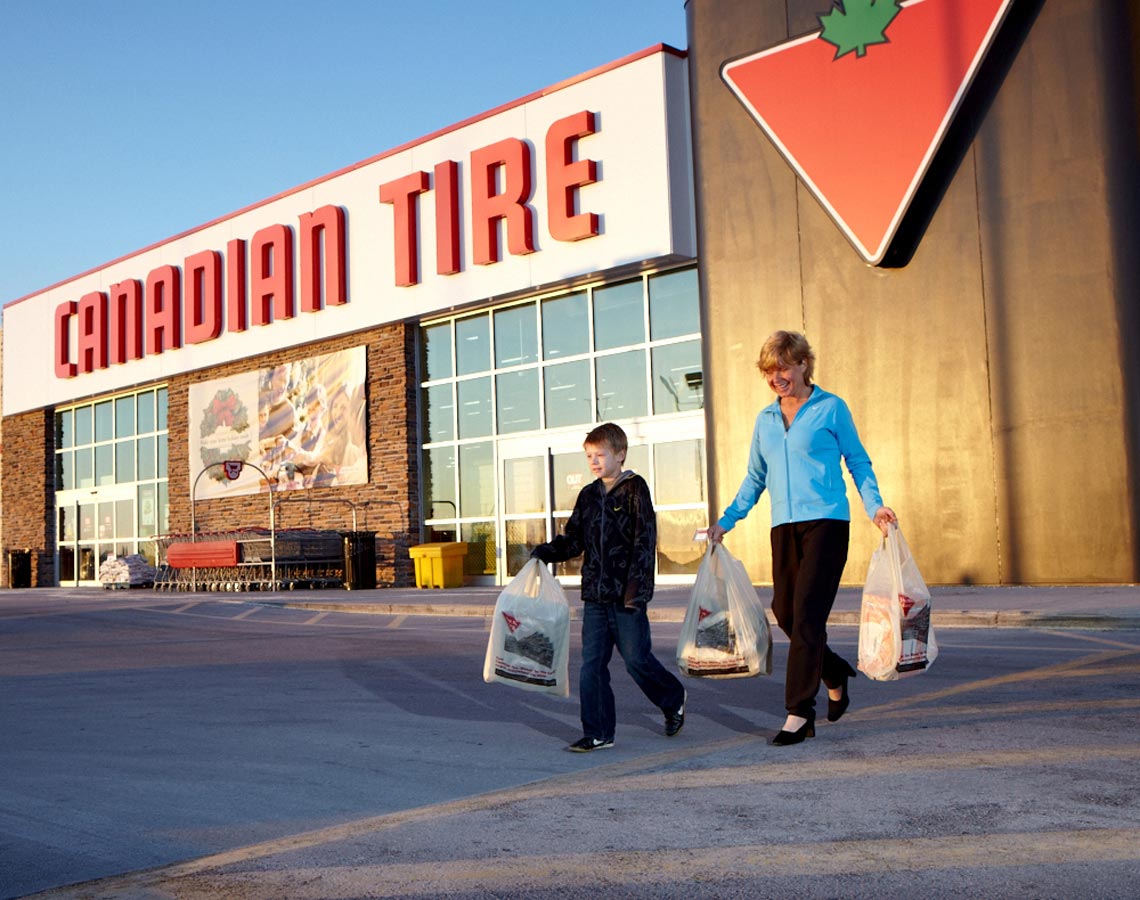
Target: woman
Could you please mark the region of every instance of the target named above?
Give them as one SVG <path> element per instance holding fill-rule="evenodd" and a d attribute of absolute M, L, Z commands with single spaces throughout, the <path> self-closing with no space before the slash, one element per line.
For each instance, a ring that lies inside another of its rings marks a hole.
<path fill-rule="evenodd" d="M 353 405 L 345 387 L 341 384 L 334 393 L 329 406 L 327 430 L 322 459 L 316 483 L 329 485 L 336 484 L 355 484 L 367 481 L 367 462 L 364 433 L 360 416 L 353 412 Z"/>
<path fill-rule="evenodd" d="M 897 523 L 896 514 L 882 503 L 871 462 L 858 437 L 850 411 L 844 401 L 811 383 L 816 358 L 804 335 L 778 330 L 764 342 L 757 365 L 777 399 L 757 415 L 746 476 L 733 502 L 708 532 L 710 541 L 719 542 L 751 509 L 767 487 L 772 509 L 773 591 L 772 608 L 778 624 L 790 641 L 785 690 L 788 718 L 772 743 L 787 746 L 814 736 L 815 698 L 821 681 L 828 687 L 828 721 L 837 721 L 849 707 L 848 680 L 857 674 L 850 664 L 827 646 L 826 626 L 847 558 L 850 514 L 840 462 L 841 457 L 853 478 L 868 514 L 885 534 L 890 523 Z"/>

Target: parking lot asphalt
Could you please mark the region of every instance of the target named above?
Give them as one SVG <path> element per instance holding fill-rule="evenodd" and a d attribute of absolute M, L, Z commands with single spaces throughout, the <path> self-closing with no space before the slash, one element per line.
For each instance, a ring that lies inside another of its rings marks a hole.
<path fill-rule="evenodd" d="M 622 744 L 584 759 L 558 751 L 577 718 L 573 699 L 543 701 L 472 678 L 484 632 L 500 588 L 480 587 L 174 594 L 146 590 L 50 589 L 0 592 L 11 619 L 10 664 L 10 687 L 12 764 L 28 770 L 8 813 L 29 834 L 67 829 L 76 809 L 118 820 L 95 801 L 132 808 L 141 832 L 103 867 L 118 875 L 38 878 L 44 900 L 282 900 L 372 897 L 533 900 L 806 897 L 1069 896 L 1132 897 L 1140 869 L 1140 811 L 1137 807 L 1136 685 L 1140 587 L 933 587 L 933 625 L 948 629 L 939 663 L 923 677 L 884 685 L 860 680 L 858 709 L 799 748 L 775 750 L 765 740 L 778 723 L 780 679 L 689 684 L 692 720 L 679 738 L 662 743 L 657 721 L 640 714 L 624 680 Z M 664 584 L 650 608 L 663 648 L 675 640 L 691 588 Z M 845 587 L 830 619 L 842 643 L 854 641 L 861 591 Z M 440 627 L 445 616 L 455 651 L 428 671 L 412 664 Z M 186 797 L 171 789 L 214 758 L 228 760 L 220 785 L 190 780 Z M 169 852 L 166 864 L 141 852 L 175 835 L 202 845 Z M 126 626 L 160 628 L 153 652 L 126 640 Z M 445 772 L 464 781 L 450 797 L 430 798 Z M 270 790 L 259 779 L 268 763 L 290 789 Z M 242 799 L 229 819 L 214 821 L 231 793 Z M 171 830 L 173 813 L 210 825 Z M 98 642 L 64 638 L 89 622 Z M 139 749 L 159 737 L 168 753 L 153 758 Z M 275 754 L 275 741 L 320 752 Z M 226 728 L 202 729 L 211 716 L 225 718 Z M 33 789 L 52 770 L 67 777 Z M 110 708 L 116 725 L 99 744 Z M 74 801 L 55 796 L 73 782 Z M 36 737 L 54 721 L 60 734 Z M 766 606 L 771 589 L 756 588 Z M 59 823 L 44 816 L 59 806 Z"/>

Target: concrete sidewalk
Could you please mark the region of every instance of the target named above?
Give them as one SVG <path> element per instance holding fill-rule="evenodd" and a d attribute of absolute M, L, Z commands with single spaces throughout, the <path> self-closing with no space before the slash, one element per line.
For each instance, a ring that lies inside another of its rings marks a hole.
<path fill-rule="evenodd" d="M 1140 629 L 1140 586 L 1006 587 L 949 586 L 932 588 L 933 624 L 938 627 L 1028 627 L 1106 629 Z M 501 588 L 490 585 L 449 589 L 390 588 L 361 591 L 325 590 L 225 595 L 232 599 L 280 607 L 387 615 L 490 616 Z M 648 611 L 653 622 L 682 622 L 691 592 L 691 585 L 659 585 Z M 841 588 L 830 619 L 832 625 L 858 625 L 861 599 L 861 588 Z M 579 591 L 570 587 L 567 591 L 573 617 L 579 610 Z M 771 586 L 758 585 L 757 591 L 766 608 L 771 600 Z"/>

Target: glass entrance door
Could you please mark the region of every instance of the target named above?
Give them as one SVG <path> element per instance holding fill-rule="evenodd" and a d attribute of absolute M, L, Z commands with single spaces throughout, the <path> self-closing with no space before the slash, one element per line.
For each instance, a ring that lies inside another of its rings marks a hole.
<path fill-rule="evenodd" d="M 62 586 L 99 585 L 99 568 L 104 561 L 113 556 L 125 556 L 136 552 L 135 517 L 135 491 L 132 485 L 114 485 L 86 492 L 82 499 L 58 503 L 57 508 L 57 537 L 59 552 L 59 572 L 58 583 Z"/>
<path fill-rule="evenodd" d="M 548 540 L 549 502 L 549 452 L 545 450 L 537 455 L 501 458 L 502 510 L 502 534 L 499 543 L 504 553 L 504 565 L 500 568 L 501 584 L 518 574 L 528 560 L 533 547 Z"/>
<path fill-rule="evenodd" d="M 499 521 L 500 534 L 497 541 L 502 549 L 497 582 L 504 585 L 519 572 L 527 561 L 534 546 L 549 540 L 560 531 L 559 525 L 564 525 L 579 490 L 590 478 L 581 446 L 581 433 L 577 431 L 571 436 L 553 434 L 499 442 L 499 507 L 502 511 Z M 556 570 L 560 574 L 578 574 L 577 561 L 570 564 L 571 572 L 561 566 Z M 576 470 L 569 474 L 566 461 L 573 458 Z M 564 488 L 568 478 L 572 488 L 568 491 Z M 568 508 L 561 509 L 568 502 Z"/>

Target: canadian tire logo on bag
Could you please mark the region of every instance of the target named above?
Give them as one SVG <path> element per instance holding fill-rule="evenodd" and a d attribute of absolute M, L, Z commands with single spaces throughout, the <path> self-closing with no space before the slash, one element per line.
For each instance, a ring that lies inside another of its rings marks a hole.
<path fill-rule="evenodd" d="M 519 627 L 522 622 L 509 613 L 505 611 L 501 613 L 509 632 L 513 634 Z"/>
<path fill-rule="evenodd" d="M 819 16 L 821 30 L 724 64 L 720 74 L 863 258 L 873 266 L 881 263 L 913 198 L 1013 0 L 836 0 L 830 11 Z"/>

